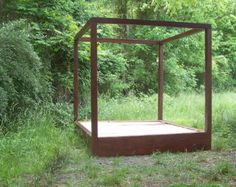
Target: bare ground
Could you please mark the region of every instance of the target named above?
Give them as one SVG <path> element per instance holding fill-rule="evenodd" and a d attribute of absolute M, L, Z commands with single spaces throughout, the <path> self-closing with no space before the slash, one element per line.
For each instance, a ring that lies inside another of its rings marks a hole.
<path fill-rule="evenodd" d="M 88 156 L 87 153 L 76 150 L 72 155 L 72 156 L 63 162 L 60 168 L 56 169 L 52 177 L 52 186 L 131 186 L 143 186 L 152 187 L 159 186 L 157 187 L 166 186 L 182 186 L 186 185 L 193 186 L 197 186 L 201 184 L 203 186 L 215 186 L 219 185 L 226 186 L 236 186 L 236 150 L 226 151 L 206 151 L 190 153 L 180 153 L 176 154 L 168 153 L 158 153 L 148 156 L 117 157 L 109 158 L 101 158 Z"/>

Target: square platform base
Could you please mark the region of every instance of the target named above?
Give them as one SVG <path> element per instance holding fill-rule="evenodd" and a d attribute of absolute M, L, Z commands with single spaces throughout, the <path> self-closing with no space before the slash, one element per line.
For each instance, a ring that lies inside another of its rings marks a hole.
<path fill-rule="evenodd" d="M 185 127 L 180 126 L 170 123 L 163 121 L 98 121 L 98 138 L 92 138 L 91 127 L 91 121 L 84 121 L 80 122 L 76 122 L 79 128 L 83 130 L 87 136 L 91 143 L 91 147 L 92 151 L 95 155 L 102 156 L 134 155 L 139 155 L 150 154 L 156 151 L 170 151 L 174 152 L 181 151 L 192 151 L 202 149 L 210 149 L 211 143 L 211 137 L 209 134 L 196 129 Z"/>

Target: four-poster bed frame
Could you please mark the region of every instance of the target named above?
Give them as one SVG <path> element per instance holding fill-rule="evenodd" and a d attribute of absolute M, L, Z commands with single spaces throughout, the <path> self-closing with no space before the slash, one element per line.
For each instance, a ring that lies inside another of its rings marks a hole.
<path fill-rule="evenodd" d="M 211 25 L 206 24 L 179 22 L 145 20 L 108 18 L 102 18 L 94 17 L 89 20 L 75 36 L 74 45 L 74 62 L 73 66 L 74 70 L 74 119 L 75 123 L 85 134 L 89 140 L 91 148 L 93 154 L 100 156 L 136 155 L 150 154 L 155 151 L 192 151 L 201 149 L 206 150 L 211 148 L 211 134 L 212 112 L 212 92 L 211 69 L 212 64 L 211 53 L 211 32 Z M 135 121 L 131 122 L 98 122 L 98 105 L 97 100 L 98 96 L 97 69 L 97 42 L 125 43 L 130 44 L 142 44 L 159 45 L 158 78 L 158 121 L 148 121 L 140 122 Z M 205 36 L 205 72 L 204 76 L 205 82 L 205 129 L 201 131 L 191 128 L 183 127 L 164 121 L 163 116 L 163 90 L 164 74 L 163 57 L 164 45 L 169 42 L 200 32 L 204 32 Z M 107 38 L 97 38 L 97 24 L 110 24 L 155 26 L 181 28 L 189 28 L 189 30 L 162 40 L 123 39 Z M 82 122 L 78 120 L 78 42 L 91 42 L 91 117 L 91 122 Z M 86 38 L 82 36 L 90 29 L 90 38 Z"/>

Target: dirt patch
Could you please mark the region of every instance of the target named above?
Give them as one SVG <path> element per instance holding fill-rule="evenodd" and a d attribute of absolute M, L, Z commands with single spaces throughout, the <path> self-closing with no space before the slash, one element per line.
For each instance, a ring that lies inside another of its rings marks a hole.
<path fill-rule="evenodd" d="M 230 151 L 222 151 L 218 152 L 214 151 L 206 151 L 190 153 L 183 153 L 173 154 L 169 153 L 157 154 L 149 156 L 139 156 L 108 158 L 91 157 L 91 158 L 86 157 L 74 162 L 72 158 L 69 163 L 67 163 L 61 168 L 54 172 L 53 181 L 53 186 L 63 186 L 83 184 L 82 186 L 104 186 L 102 182 L 109 176 L 114 175 L 115 178 L 120 176 L 120 171 L 125 172 L 122 182 L 118 184 L 114 184 L 114 186 L 137 186 L 156 187 L 167 186 L 170 184 L 175 183 L 195 184 L 197 180 L 202 183 L 213 183 L 225 185 L 236 186 L 236 178 L 230 174 L 225 174 L 219 175 L 216 181 L 206 177 L 205 173 L 213 171 L 218 162 L 225 161 L 229 162 L 233 167 L 235 173 L 236 175 L 236 150 Z"/>

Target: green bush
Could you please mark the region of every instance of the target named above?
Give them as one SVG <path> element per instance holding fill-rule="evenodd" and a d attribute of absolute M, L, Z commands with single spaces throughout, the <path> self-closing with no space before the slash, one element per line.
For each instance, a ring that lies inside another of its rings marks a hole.
<path fill-rule="evenodd" d="M 52 103 L 48 105 L 50 111 L 53 116 L 57 127 L 62 127 L 62 128 L 67 126 L 72 123 L 73 123 L 73 108 L 72 104 L 64 103 L 56 103 L 54 104 Z"/>
<path fill-rule="evenodd" d="M 27 108 L 34 106 L 34 104 L 49 97 L 49 85 L 45 77 L 42 73 L 42 67 L 39 56 L 34 52 L 33 46 L 30 44 L 29 37 L 29 29 L 24 21 L 15 21 L 0 25 L 0 102 L 0 117 L 2 120 L 5 115 L 9 117 L 14 116 L 21 111 L 23 111 Z"/>

